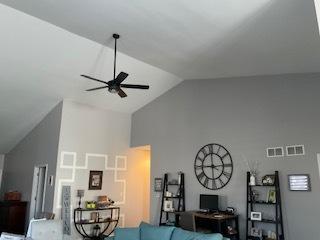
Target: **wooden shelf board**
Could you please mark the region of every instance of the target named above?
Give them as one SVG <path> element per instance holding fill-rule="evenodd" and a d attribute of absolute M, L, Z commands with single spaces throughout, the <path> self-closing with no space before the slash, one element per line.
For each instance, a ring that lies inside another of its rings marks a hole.
<path fill-rule="evenodd" d="M 182 197 L 178 196 L 174 196 L 168 197 L 170 196 L 164 196 L 164 198 L 170 198 L 177 199 L 181 198 L 182 200 Z"/>
<path fill-rule="evenodd" d="M 249 187 L 275 187 L 275 185 L 267 185 L 258 184 L 254 185 L 249 185 Z"/>
<path fill-rule="evenodd" d="M 272 220 L 266 219 L 262 219 L 261 221 L 257 220 L 253 220 L 249 219 L 247 220 L 254 222 L 259 222 L 266 223 L 275 224 L 279 222 L 279 221 Z"/>
<path fill-rule="evenodd" d="M 103 211 L 112 210 L 116 209 L 117 210 L 119 209 L 120 211 L 120 207 L 107 207 L 109 208 L 104 208 L 90 209 L 80 208 L 82 209 L 74 209 L 74 211 L 78 211 L 79 212 L 84 211 L 82 212 L 87 211 Z"/>
<path fill-rule="evenodd" d="M 96 222 L 78 222 L 80 221 L 76 222 L 75 223 L 75 224 L 82 225 L 97 224 L 109 223 L 113 222 L 117 222 L 119 220 L 113 219 L 112 220 L 108 220 Z"/>
<path fill-rule="evenodd" d="M 276 203 L 274 203 L 263 201 L 248 201 L 249 203 L 254 204 L 259 204 L 272 205 L 276 205 Z"/>

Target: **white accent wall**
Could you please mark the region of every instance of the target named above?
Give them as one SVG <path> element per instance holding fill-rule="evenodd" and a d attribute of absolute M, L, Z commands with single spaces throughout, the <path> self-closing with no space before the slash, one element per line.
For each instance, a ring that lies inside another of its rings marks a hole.
<path fill-rule="evenodd" d="M 54 207 L 54 211 L 59 219 L 61 211 L 61 190 L 63 185 L 67 185 L 71 186 L 72 204 L 72 209 L 78 207 L 78 199 L 76 196 L 77 189 L 81 189 L 85 190 L 84 201 L 91 200 L 97 200 L 98 195 L 107 195 L 116 202 L 116 205 L 120 206 L 121 210 L 119 226 L 137 226 L 141 220 L 148 220 L 149 208 L 146 209 L 146 198 L 149 194 L 149 185 L 146 184 L 146 176 L 149 176 L 150 172 L 148 168 L 146 151 L 133 149 L 129 149 L 131 124 L 131 115 L 129 114 L 105 110 L 69 101 L 64 101 L 63 105 L 60 136 L 56 178 Z M 90 170 L 94 170 L 103 171 L 103 179 L 102 190 L 88 190 L 89 174 Z M 72 239 L 76 239 L 80 236 L 73 229 L 72 234 Z"/>

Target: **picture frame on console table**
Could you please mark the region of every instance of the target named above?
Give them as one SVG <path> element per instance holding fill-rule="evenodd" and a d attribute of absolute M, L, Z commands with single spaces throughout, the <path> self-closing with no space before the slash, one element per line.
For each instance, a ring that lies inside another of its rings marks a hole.
<path fill-rule="evenodd" d="M 101 190 L 102 188 L 103 171 L 90 171 L 89 178 L 89 190 Z"/>

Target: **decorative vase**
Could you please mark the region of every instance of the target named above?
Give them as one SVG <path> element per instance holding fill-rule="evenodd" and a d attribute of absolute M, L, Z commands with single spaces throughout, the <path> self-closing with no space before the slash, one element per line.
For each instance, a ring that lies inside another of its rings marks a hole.
<path fill-rule="evenodd" d="M 178 172 L 178 183 L 180 186 L 181 182 L 181 178 L 182 172 L 180 172 L 182 171 Z"/>
<path fill-rule="evenodd" d="M 249 185 L 251 186 L 255 186 L 256 184 L 256 179 L 254 174 L 251 174 L 250 176 L 250 180 Z"/>

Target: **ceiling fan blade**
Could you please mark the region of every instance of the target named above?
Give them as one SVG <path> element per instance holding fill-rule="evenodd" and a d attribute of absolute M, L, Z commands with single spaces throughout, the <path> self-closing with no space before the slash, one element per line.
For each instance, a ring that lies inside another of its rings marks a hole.
<path fill-rule="evenodd" d="M 120 72 L 117 77 L 116 77 L 114 81 L 115 81 L 116 84 L 119 84 L 125 80 L 128 76 L 128 74 L 124 72 Z"/>
<path fill-rule="evenodd" d="M 81 75 L 81 76 L 89 79 L 92 80 L 96 81 L 101 83 L 108 84 L 107 82 L 94 78 L 86 75 Z"/>
<path fill-rule="evenodd" d="M 108 88 L 108 86 L 102 86 L 104 87 L 99 87 L 86 90 L 87 91 L 93 91 L 103 89 Z"/>
<path fill-rule="evenodd" d="M 127 97 L 127 94 L 121 89 L 119 89 L 118 94 L 121 98 Z"/>
<path fill-rule="evenodd" d="M 124 88 L 140 89 L 149 89 L 149 86 L 147 85 L 141 85 L 127 84 L 121 84 L 120 86 Z"/>

